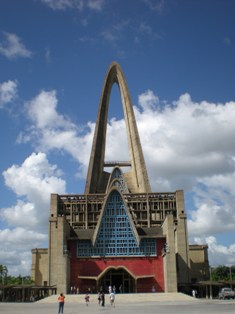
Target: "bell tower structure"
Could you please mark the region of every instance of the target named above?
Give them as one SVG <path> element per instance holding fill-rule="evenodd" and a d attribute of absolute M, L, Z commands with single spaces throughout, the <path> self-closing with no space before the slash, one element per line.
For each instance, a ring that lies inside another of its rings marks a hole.
<path fill-rule="evenodd" d="M 110 166 L 110 164 L 106 163 L 104 159 L 105 153 L 106 139 L 107 121 L 110 95 L 114 82 L 118 85 L 121 96 L 127 132 L 128 144 L 130 160 L 131 161 L 124 166 L 130 165 L 130 171 L 124 174 L 129 193 L 147 193 L 151 192 L 147 171 L 141 145 L 139 136 L 128 87 L 123 73 L 119 65 L 115 61 L 110 65 L 105 78 L 101 97 L 99 107 L 91 153 L 90 158 L 85 189 L 85 194 L 96 193 L 106 193 L 107 185 L 110 175 L 111 174 L 103 170 L 105 166 Z M 121 162 L 118 166 L 122 166 Z"/>

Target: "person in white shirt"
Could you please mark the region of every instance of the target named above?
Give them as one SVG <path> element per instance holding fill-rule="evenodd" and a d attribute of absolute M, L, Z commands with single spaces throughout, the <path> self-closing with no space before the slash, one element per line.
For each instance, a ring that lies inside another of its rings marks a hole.
<path fill-rule="evenodd" d="M 111 306 L 114 306 L 115 308 L 115 295 L 112 291 L 110 294 L 110 302 Z"/>

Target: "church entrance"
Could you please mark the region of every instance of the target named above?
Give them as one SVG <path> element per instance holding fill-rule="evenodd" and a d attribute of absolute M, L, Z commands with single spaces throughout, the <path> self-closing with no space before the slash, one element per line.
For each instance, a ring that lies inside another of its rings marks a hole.
<path fill-rule="evenodd" d="M 120 268 L 121 269 L 116 269 L 112 268 L 107 271 L 100 279 L 98 283 L 99 288 L 103 287 L 102 288 L 103 290 L 107 292 L 108 291 L 108 287 L 111 286 L 116 290 L 116 293 L 131 293 L 135 292 L 135 281 L 133 277 L 124 269 Z"/>

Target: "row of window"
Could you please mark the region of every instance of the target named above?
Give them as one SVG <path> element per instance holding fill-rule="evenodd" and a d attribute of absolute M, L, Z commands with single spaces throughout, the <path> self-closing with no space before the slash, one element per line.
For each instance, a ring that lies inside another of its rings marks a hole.
<path fill-rule="evenodd" d="M 77 246 L 77 255 L 78 257 L 113 256 L 156 256 L 156 239 L 146 239 L 141 242 L 140 247 L 134 242 L 127 242 L 127 241 L 120 243 L 110 241 L 109 243 L 105 242 L 99 242 L 93 247 L 89 240 L 78 241 Z"/>

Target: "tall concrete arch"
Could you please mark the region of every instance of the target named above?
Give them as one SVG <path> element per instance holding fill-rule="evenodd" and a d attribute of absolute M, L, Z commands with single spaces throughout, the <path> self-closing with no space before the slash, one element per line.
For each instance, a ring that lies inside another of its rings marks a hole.
<path fill-rule="evenodd" d="M 123 108 L 127 132 L 129 154 L 130 158 L 130 171 L 124 174 L 128 188 L 131 193 L 146 193 L 151 192 L 148 176 L 137 127 L 133 109 L 126 81 L 122 71 L 118 63 L 113 62 L 108 69 L 105 79 L 101 96 L 95 130 L 89 164 L 85 189 L 85 194 L 101 193 L 105 193 L 110 174 L 104 170 L 104 163 L 106 139 L 108 112 L 109 103 L 112 87 L 115 82 L 118 85 L 121 97 Z"/>

